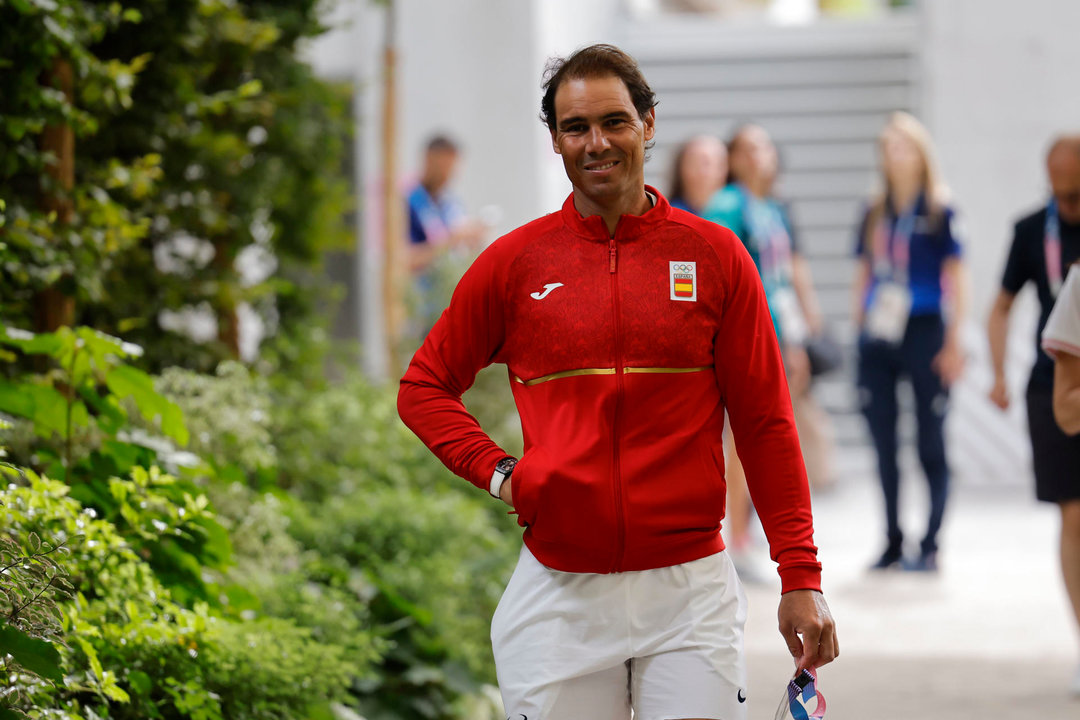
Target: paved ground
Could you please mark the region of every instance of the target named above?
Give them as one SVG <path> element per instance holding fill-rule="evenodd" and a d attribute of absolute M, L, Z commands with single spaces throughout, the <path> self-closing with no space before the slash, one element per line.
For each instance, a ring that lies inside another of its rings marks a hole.
<path fill-rule="evenodd" d="M 817 539 L 825 569 L 824 590 L 839 624 L 842 658 L 822 671 L 821 685 L 828 702 L 828 720 L 937 720 L 1000 719 L 1080 720 L 1080 701 L 1070 697 L 1065 690 L 1080 658 L 1076 630 L 1070 616 L 1056 563 L 1057 514 L 1055 508 L 1034 503 L 1026 487 L 996 488 L 958 487 L 952 496 L 942 543 L 942 571 L 936 578 L 904 573 L 870 574 L 864 569 L 882 548 L 879 492 L 872 478 L 850 478 L 838 488 L 815 496 Z M 751 608 L 746 632 L 750 677 L 750 720 L 772 720 L 792 666 L 776 628 L 777 583 L 747 587 Z M 917 478 L 905 479 L 904 515 L 914 540 L 924 525 L 925 494 Z"/>

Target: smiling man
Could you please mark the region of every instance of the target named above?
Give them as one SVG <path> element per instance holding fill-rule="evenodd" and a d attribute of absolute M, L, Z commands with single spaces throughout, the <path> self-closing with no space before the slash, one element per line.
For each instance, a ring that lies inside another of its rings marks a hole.
<path fill-rule="evenodd" d="M 613 46 L 594 45 L 548 65 L 540 112 L 574 189 L 560 210 L 501 237 L 469 269 L 402 380 L 399 397 L 400 416 L 451 470 L 513 507 L 525 532 L 519 563 L 492 620 L 493 649 L 507 716 L 529 720 L 628 720 L 632 709 L 637 720 L 745 719 L 746 673 L 742 642 L 747 603 L 720 536 L 725 490 L 722 430 L 727 410 L 781 581 L 779 628 L 800 669 L 827 664 L 839 654 L 834 624 L 821 592 L 808 489 L 777 341 L 758 274 L 742 243 L 727 230 L 670 207 L 660 192 L 644 184 L 644 162 L 655 133 L 655 97 L 633 59 Z M 524 431 L 525 453 L 519 461 L 497 447 L 460 402 L 481 367 L 505 362 Z"/>

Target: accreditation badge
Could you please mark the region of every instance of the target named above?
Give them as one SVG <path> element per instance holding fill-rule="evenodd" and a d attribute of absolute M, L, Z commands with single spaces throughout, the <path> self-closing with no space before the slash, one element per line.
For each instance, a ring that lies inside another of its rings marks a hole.
<path fill-rule="evenodd" d="M 898 345 L 903 339 L 910 314 L 912 299 L 909 287 L 895 282 L 880 282 L 873 288 L 866 318 L 865 329 L 869 337 Z"/>
<path fill-rule="evenodd" d="M 791 286 L 785 286 L 774 289 L 770 297 L 770 304 L 777 318 L 783 343 L 801 345 L 805 343 L 809 336 L 809 328 L 802 311 L 797 295 Z"/>

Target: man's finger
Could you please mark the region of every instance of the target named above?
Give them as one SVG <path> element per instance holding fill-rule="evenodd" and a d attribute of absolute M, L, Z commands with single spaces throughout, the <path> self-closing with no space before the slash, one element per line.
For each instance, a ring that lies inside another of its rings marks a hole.
<path fill-rule="evenodd" d="M 800 660 L 803 654 L 804 645 L 797 633 L 792 629 L 781 631 L 788 647 L 790 653 L 795 660 Z"/>
<path fill-rule="evenodd" d="M 834 631 L 828 631 L 823 633 L 818 652 L 817 667 L 830 663 L 839 656 L 839 648 L 838 639 Z"/>
<path fill-rule="evenodd" d="M 803 632 L 802 641 L 803 651 L 798 660 L 798 671 L 815 667 L 820 651 L 819 645 L 822 636 L 821 629 L 815 625 Z"/>

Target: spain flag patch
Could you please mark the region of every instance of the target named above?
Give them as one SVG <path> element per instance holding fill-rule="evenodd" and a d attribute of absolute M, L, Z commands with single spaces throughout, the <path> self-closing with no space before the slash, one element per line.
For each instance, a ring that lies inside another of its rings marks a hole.
<path fill-rule="evenodd" d="M 677 301 L 696 301 L 697 295 L 696 261 L 669 261 L 669 270 L 670 299 Z"/>

